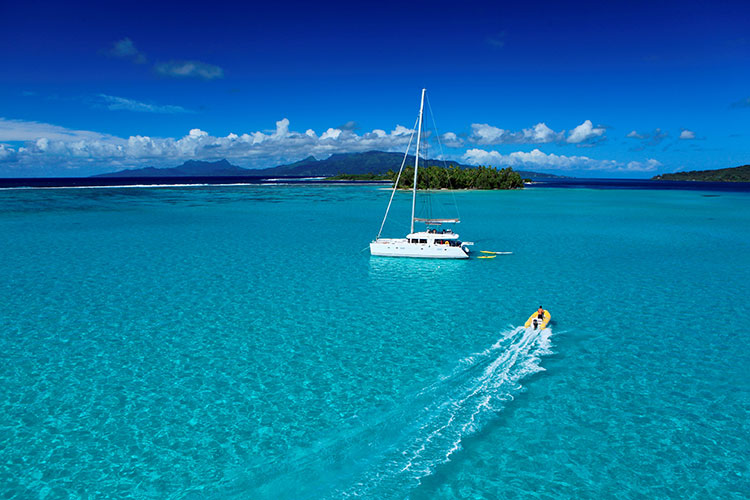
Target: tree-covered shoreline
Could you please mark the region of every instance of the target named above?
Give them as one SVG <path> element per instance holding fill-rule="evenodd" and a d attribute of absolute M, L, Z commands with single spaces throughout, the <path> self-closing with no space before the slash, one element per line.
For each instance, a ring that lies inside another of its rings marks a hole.
<path fill-rule="evenodd" d="M 655 180 L 694 181 L 711 182 L 750 182 L 750 165 L 737 166 L 739 167 L 711 170 L 682 172 L 663 174 L 657 175 L 651 179 Z"/>
<path fill-rule="evenodd" d="M 482 166 L 471 168 L 463 168 L 453 165 L 446 167 L 433 165 L 426 167 L 421 167 L 418 173 L 417 188 L 434 190 L 443 189 L 475 189 L 480 190 L 513 189 L 523 188 L 523 180 L 519 173 L 515 172 L 511 167 L 500 169 Z M 398 173 L 390 170 L 384 174 L 380 175 L 374 174 L 363 174 L 359 175 L 343 174 L 328 178 L 328 180 L 389 180 L 395 183 Z M 414 173 L 414 167 L 405 167 L 399 180 L 398 189 L 412 189 Z"/>

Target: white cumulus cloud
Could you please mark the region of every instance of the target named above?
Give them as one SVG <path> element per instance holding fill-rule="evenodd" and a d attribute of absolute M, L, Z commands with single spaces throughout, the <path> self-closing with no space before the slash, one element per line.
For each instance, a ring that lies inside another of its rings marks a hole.
<path fill-rule="evenodd" d="M 544 153 L 538 149 L 527 152 L 520 151 L 504 154 L 497 151 L 488 151 L 480 149 L 470 149 L 463 156 L 463 160 L 470 164 L 479 165 L 491 165 L 496 167 L 533 168 L 552 170 L 591 170 L 614 171 L 654 171 L 662 164 L 653 158 L 643 162 L 632 161 L 628 163 L 624 163 L 611 160 L 604 160 L 594 159 L 584 156 L 569 156 Z"/>
<path fill-rule="evenodd" d="M 591 120 L 587 120 L 574 129 L 566 139 L 564 130 L 559 132 L 552 129 L 543 122 L 538 123 L 532 127 L 516 131 L 507 130 L 484 123 L 475 123 L 471 125 L 472 131 L 469 140 L 474 143 L 480 145 L 523 144 L 541 144 L 557 142 L 580 143 L 588 141 L 594 138 L 602 137 L 606 130 L 601 127 L 593 127 Z"/>
<path fill-rule="evenodd" d="M 463 146 L 463 141 L 455 133 L 451 132 L 443 133 L 440 139 L 441 143 L 445 146 L 449 148 L 458 148 Z"/>
<path fill-rule="evenodd" d="M 391 133 L 394 135 L 403 136 L 407 136 L 411 135 L 414 130 L 410 128 L 405 127 L 401 125 L 397 125 L 396 129 Z"/>
<path fill-rule="evenodd" d="M 289 120 L 285 118 L 276 122 L 276 131 L 274 135 L 277 137 L 285 137 L 289 135 Z"/>
<path fill-rule="evenodd" d="M 194 139 L 200 138 L 209 136 L 208 135 L 208 133 L 199 129 L 195 128 L 197 129 L 191 129 L 189 132 L 188 137 Z"/>
<path fill-rule="evenodd" d="M 579 144 L 583 142 L 603 136 L 605 132 L 605 129 L 601 127 L 594 127 L 590 120 L 585 120 L 584 122 L 573 129 L 568 136 L 567 141 L 568 143 Z"/>
<path fill-rule="evenodd" d="M 17 153 L 15 149 L 9 146 L 3 145 L 5 144 L 0 144 L 0 162 L 6 162 L 15 161 Z"/>
<path fill-rule="evenodd" d="M 501 144 L 505 142 L 505 137 L 509 134 L 507 130 L 492 126 L 488 124 L 480 124 L 476 123 L 471 125 L 472 130 L 471 141 L 481 145 L 490 145 Z"/>
<path fill-rule="evenodd" d="M 679 139 L 683 140 L 687 140 L 694 139 L 696 138 L 695 134 L 696 133 L 692 131 L 687 129 L 683 129 L 680 134 Z"/>
<path fill-rule="evenodd" d="M 329 139 L 337 139 L 341 136 L 342 132 L 342 130 L 338 129 L 330 128 L 320 136 L 321 141 L 322 140 Z"/>
<path fill-rule="evenodd" d="M 654 171 L 663 165 L 658 160 L 652 159 L 647 159 L 645 162 L 633 161 L 627 163 L 624 170 L 629 171 L 640 171 L 647 172 Z"/>
<path fill-rule="evenodd" d="M 546 143 L 553 142 L 561 138 L 561 134 L 555 132 L 544 123 L 538 123 L 531 129 L 523 129 L 524 138 L 533 143 Z"/>

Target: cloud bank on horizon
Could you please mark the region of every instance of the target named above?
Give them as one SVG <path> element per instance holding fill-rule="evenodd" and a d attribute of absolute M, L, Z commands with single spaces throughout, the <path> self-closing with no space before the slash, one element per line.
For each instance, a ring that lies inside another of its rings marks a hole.
<path fill-rule="evenodd" d="M 226 158 L 249 168 L 263 168 L 286 162 L 292 162 L 311 155 L 322 159 L 334 153 L 359 152 L 374 150 L 403 151 L 415 129 L 399 125 L 389 132 L 379 128 L 362 134 L 355 133 L 353 126 L 332 127 L 320 134 L 311 129 L 301 132 L 291 130 L 288 118 L 277 121 L 273 130 L 229 134 L 218 138 L 196 127 L 180 138 L 162 138 L 138 135 L 125 138 L 83 130 L 75 130 L 44 123 L 0 118 L 0 171 L 3 175 L 26 176 L 42 175 L 51 168 L 64 167 L 70 176 L 83 167 L 90 169 L 94 163 L 102 172 L 125 168 L 138 168 L 147 165 L 160 167 L 173 166 L 178 162 L 190 159 L 212 159 Z M 441 135 L 443 145 L 454 150 L 444 158 L 470 164 L 500 167 L 533 168 L 549 171 L 653 172 L 662 166 L 661 162 L 650 158 L 640 161 L 621 162 L 609 159 L 596 159 L 586 156 L 545 153 L 536 148 L 530 151 L 517 151 L 506 154 L 493 150 L 474 148 L 460 151 L 469 145 L 490 146 L 501 144 L 536 145 L 553 142 L 581 145 L 605 139 L 605 128 L 594 126 L 589 119 L 569 131 L 555 132 L 543 123 L 518 131 L 511 131 L 485 124 L 471 124 L 472 131 L 464 140 L 452 131 Z M 103 95 L 104 102 L 130 110 L 156 112 L 145 104 Z"/>

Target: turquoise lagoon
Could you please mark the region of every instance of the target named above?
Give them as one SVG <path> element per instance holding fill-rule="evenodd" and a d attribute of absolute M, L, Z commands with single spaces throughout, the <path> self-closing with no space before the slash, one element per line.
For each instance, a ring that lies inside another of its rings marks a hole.
<path fill-rule="evenodd" d="M 461 236 L 476 243 L 474 250 L 513 251 L 512 255 L 458 262 L 372 258 L 365 249 L 379 226 L 389 193 L 375 186 L 249 186 L 0 190 L 0 498 L 298 499 L 303 498 L 747 498 L 750 494 L 750 310 L 750 193 L 542 188 L 508 192 L 434 193 L 430 198 L 434 211 L 452 211 L 454 196 L 462 212 Z M 402 237 L 408 225 L 409 194 L 399 192 L 385 233 Z M 553 313 L 552 331 L 531 336 L 518 327 L 541 304 Z"/>

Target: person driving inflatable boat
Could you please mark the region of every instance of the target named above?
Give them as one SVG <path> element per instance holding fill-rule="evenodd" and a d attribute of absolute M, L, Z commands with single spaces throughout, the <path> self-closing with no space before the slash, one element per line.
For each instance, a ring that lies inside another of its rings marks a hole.
<path fill-rule="evenodd" d="M 537 329 L 544 329 L 548 324 L 551 318 L 551 314 L 541 306 L 540 306 L 538 310 L 533 313 L 526 322 L 525 325 L 526 328 L 531 327 L 536 330 Z"/>

